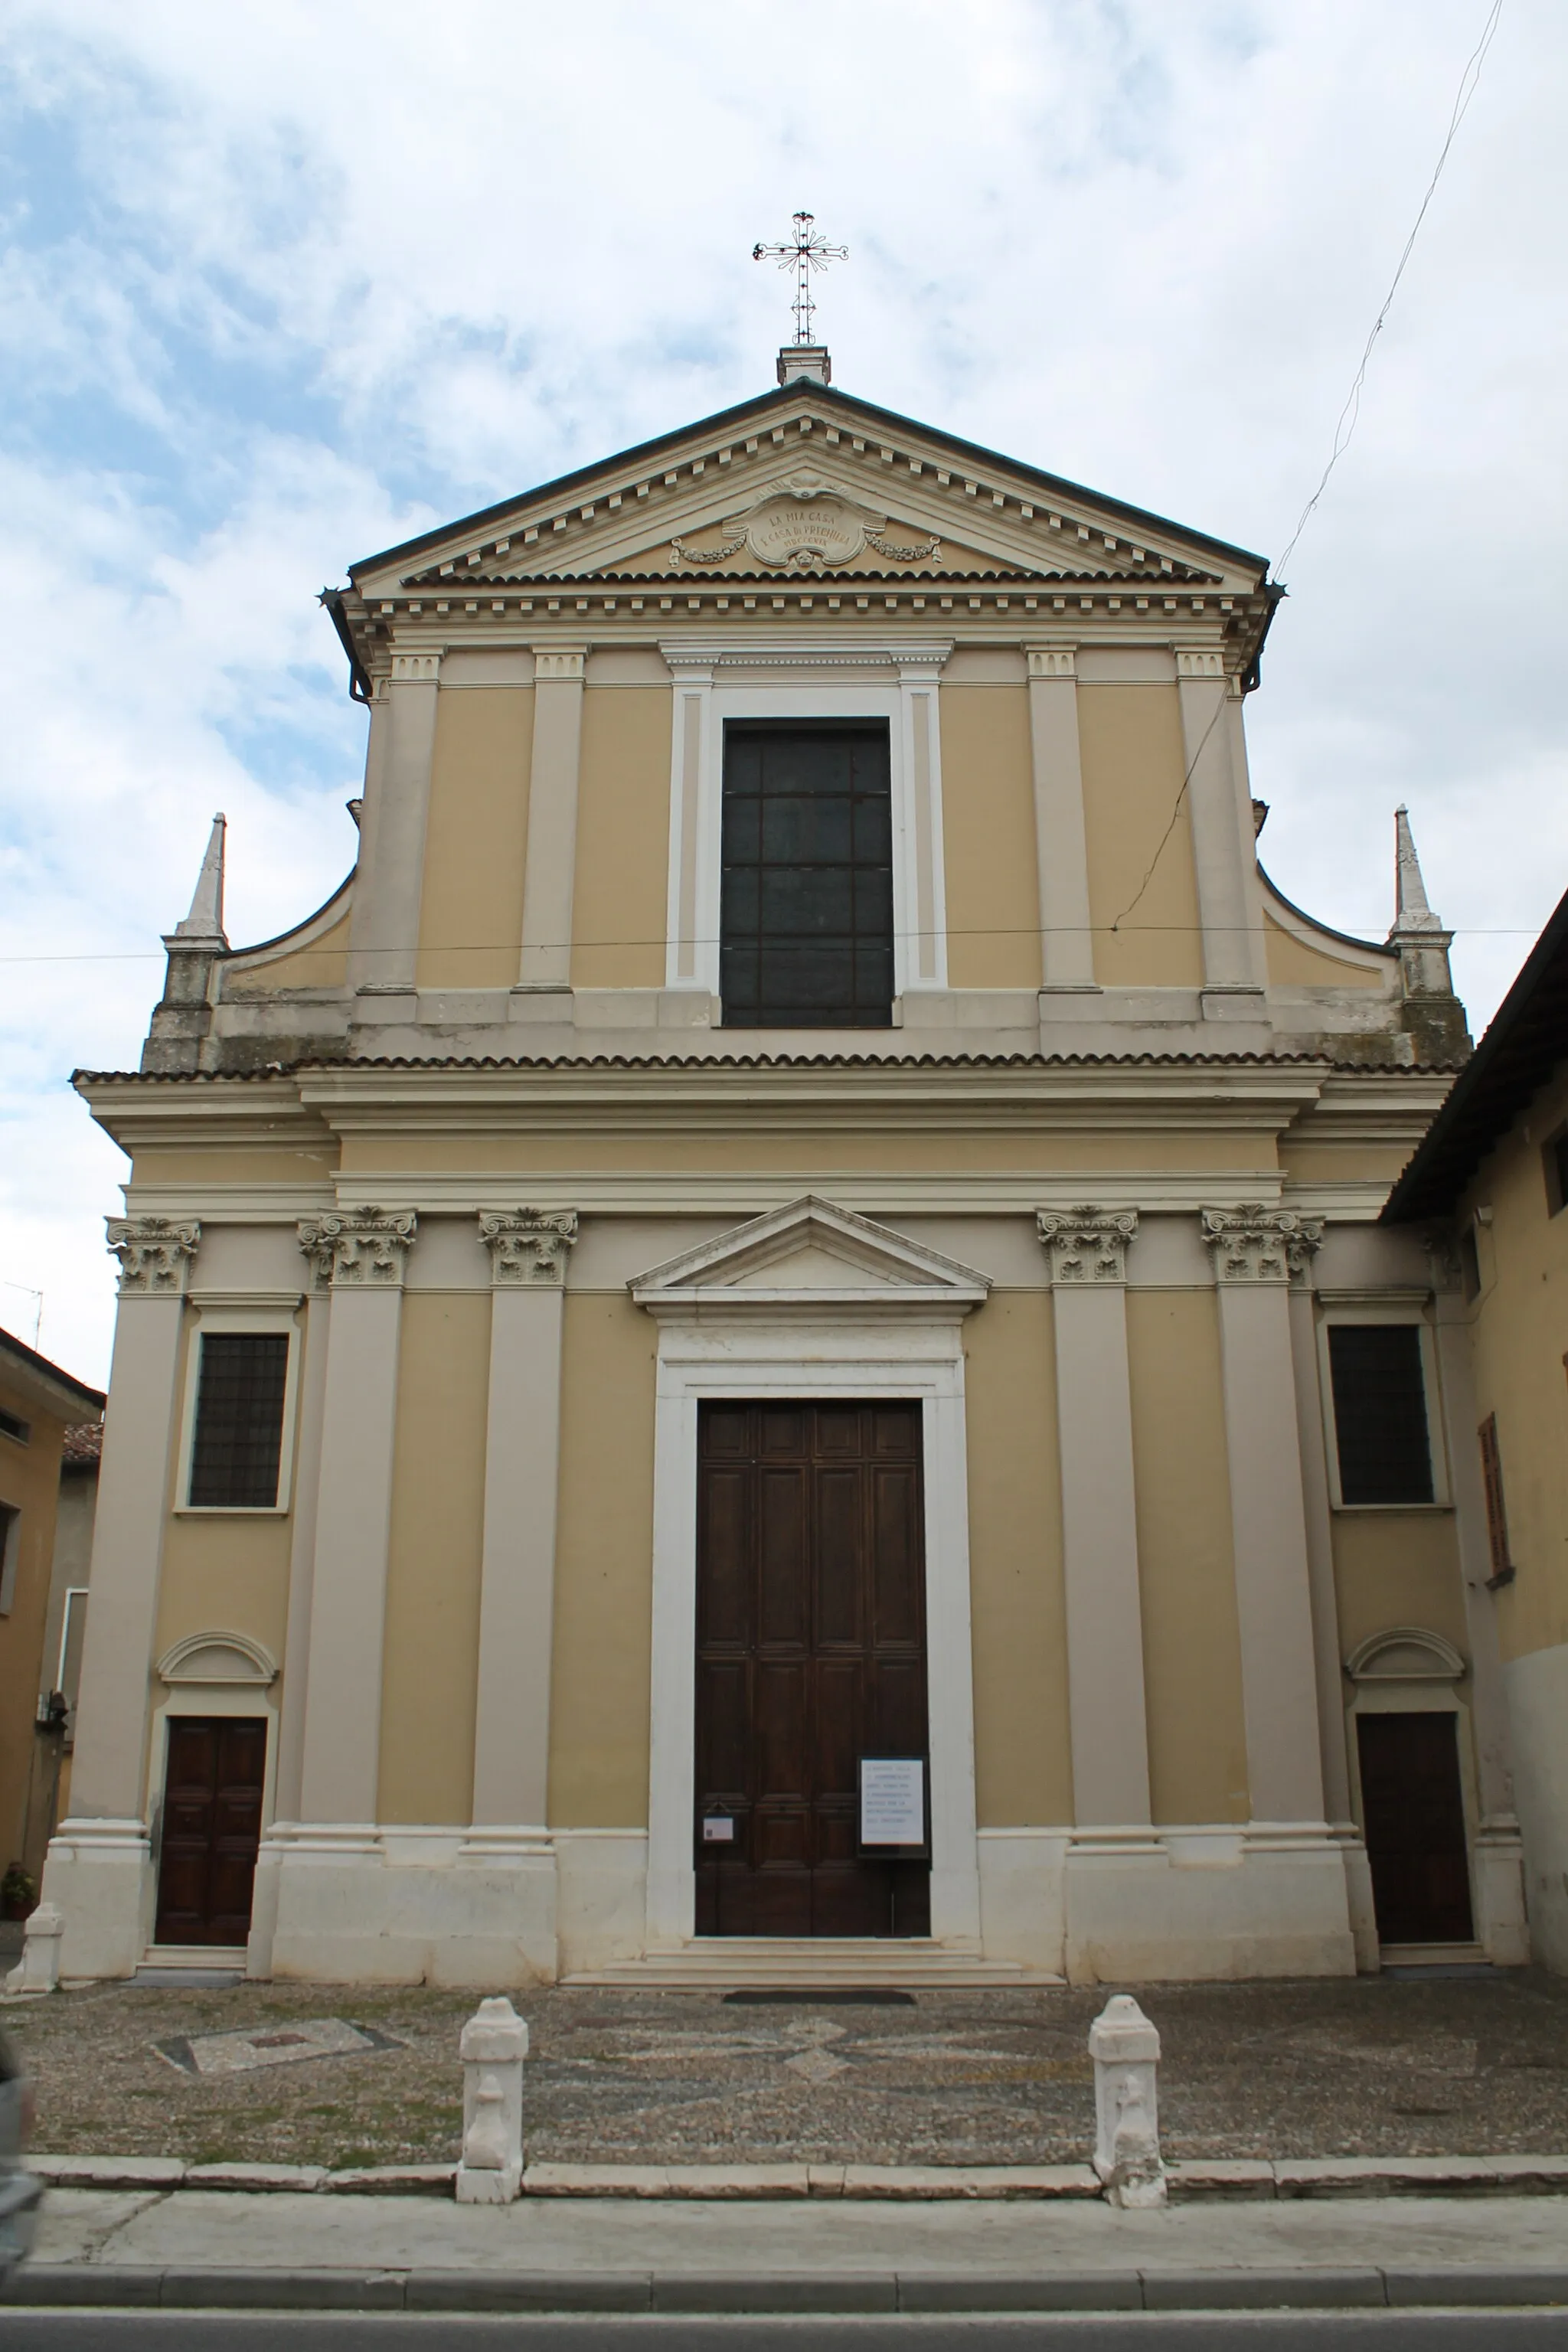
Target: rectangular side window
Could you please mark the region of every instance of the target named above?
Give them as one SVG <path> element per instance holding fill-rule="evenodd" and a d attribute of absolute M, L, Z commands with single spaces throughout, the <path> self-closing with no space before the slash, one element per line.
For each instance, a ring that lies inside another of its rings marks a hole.
<path fill-rule="evenodd" d="M 21 1513 L 18 1507 L 0 1502 L 0 1614 L 9 1614 L 13 1607 L 17 1572 L 21 1527 Z"/>
<path fill-rule="evenodd" d="M 721 996 L 725 1026 L 848 1027 L 889 1026 L 893 994 L 893 910 L 889 743 L 886 722 L 801 721 L 791 724 L 732 722 L 726 729 L 723 780 L 721 919 Z"/>
<path fill-rule="evenodd" d="M 1496 1416 L 1493 1412 L 1480 1424 L 1478 1433 L 1481 1458 L 1491 1567 L 1491 1584 L 1510 1580 L 1513 1571 L 1510 1559 Z"/>
<path fill-rule="evenodd" d="M 1419 1326 L 1413 1323 L 1381 1325 L 1346 1323 L 1331 1325 L 1328 1337 L 1342 1502 L 1347 1505 L 1400 1506 L 1431 1503 L 1435 1494 Z"/>
<path fill-rule="evenodd" d="M 277 1507 L 289 1339 L 287 1333 L 203 1333 L 187 1503 L 195 1507 L 269 1508 Z"/>
<path fill-rule="evenodd" d="M 1549 1139 L 1542 1148 L 1543 1169 L 1550 1213 L 1556 1215 L 1568 1204 L 1568 1127 L 1564 1127 Z"/>

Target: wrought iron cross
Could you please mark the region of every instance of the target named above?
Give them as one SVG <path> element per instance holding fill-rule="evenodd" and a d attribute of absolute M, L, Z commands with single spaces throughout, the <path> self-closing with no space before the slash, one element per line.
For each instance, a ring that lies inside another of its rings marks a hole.
<path fill-rule="evenodd" d="M 824 269 L 829 261 L 847 257 L 847 247 L 830 245 L 815 232 L 813 214 L 800 211 L 792 215 L 795 234 L 793 244 L 754 245 L 752 259 L 776 258 L 781 268 L 796 270 L 796 289 L 793 310 L 795 321 L 795 343 L 799 347 L 814 343 L 813 322 L 815 308 L 810 290 L 811 271 Z"/>

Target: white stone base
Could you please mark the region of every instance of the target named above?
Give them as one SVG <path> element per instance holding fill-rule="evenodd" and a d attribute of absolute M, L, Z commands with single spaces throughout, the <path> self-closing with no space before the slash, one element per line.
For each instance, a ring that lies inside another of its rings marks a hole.
<path fill-rule="evenodd" d="M 644 1829 L 554 1830 L 552 1836 L 557 1863 L 557 1910 L 561 1975 L 589 1974 L 618 1961 L 640 1958 L 647 1949 L 647 1835 Z"/>
<path fill-rule="evenodd" d="M 64 1920 L 59 1959 L 60 1979 L 65 1984 L 132 1977 L 142 1959 L 152 1935 L 155 1904 L 155 1880 L 147 1826 L 140 1820 L 68 1819 L 48 1844 L 41 1899 L 58 1907 Z"/>
<path fill-rule="evenodd" d="M 1515 1658 L 1502 1668 L 1510 1717 L 1514 1795 L 1523 1843 L 1527 1899 L 1533 1952 L 1539 1961 L 1556 1971 L 1568 1973 L 1568 1644 L 1559 1644 Z"/>
<path fill-rule="evenodd" d="M 1524 1848 L 1517 1823 L 1512 1818 L 1484 1822 L 1473 1850 L 1477 1937 L 1489 1960 L 1498 1967 L 1527 1966 L 1531 1957 L 1531 1940 L 1526 1905 Z"/>
<path fill-rule="evenodd" d="M 508 1990 L 554 1979 L 558 1972 L 555 1857 L 548 1836 L 541 1830 L 479 1831 L 342 1825 L 275 1824 L 258 1854 L 248 1969 L 253 1976 L 345 1982 L 417 1983 Z"/>
<path fill-rule="evenodd" d="M 980 1841 L 985 1953 L 1061 1971 L 1075 1984 L 1354 1974 L 1356 1963 L 1342 1850 L 1321 1824 L 1254 1824 L 1243 1828 L 1222 1825 L 983 1832 Z"/>

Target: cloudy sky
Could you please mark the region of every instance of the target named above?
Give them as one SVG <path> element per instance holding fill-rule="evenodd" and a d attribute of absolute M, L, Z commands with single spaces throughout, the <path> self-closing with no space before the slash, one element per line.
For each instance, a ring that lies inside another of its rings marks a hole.
<path fill-rule="evenodd" d="M 85 1378 L 104 1375 L 113 1297 L 100 1233 L 124 1165 L 67 1087 L 71 1067 L 133 1066 L 163 969 L 156 936 L 184 912 L 213 810 L 230 816 L 229 936 L 237 943 L 278 930 L 324 898 L 350 862 L 364 726 L 314 592 L 361 555 L 766 388 L 788 321 L 788 282 L 748 257 L 804 205 L 851 252 L 822 289 L 837 382 L 862 396 L 1277 557 L 1323 466 L 1348 384 L 1430 174 L 1489 0 L 470 0 L 441 9 L 421 0 L 0 0 L 0 1322 L 42 1346 Z M 1487 1018 L 1568 879 L 1560 590 L 1568 34 L 1559 0 L 1510 0 L 1371 370 L 1357 435 L 1298 548 L 1249 723 L 1256 789 L 1272 803 L 1264 856 L 1286 893 L 1339 925 L 1381 937 L 1391 919 L 1392 809 L 1405 798 L 1476 1027 Z"/>

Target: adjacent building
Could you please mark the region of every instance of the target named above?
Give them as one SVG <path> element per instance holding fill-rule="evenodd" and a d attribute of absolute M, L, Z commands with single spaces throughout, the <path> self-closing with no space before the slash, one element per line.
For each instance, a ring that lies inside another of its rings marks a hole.
<path fill-rule="evenodd" d="M 122 1268 L 70 1807 L 47 1864 L 68 1977 L 115 1976 L 192 1950 L 278 1977 L 509 1985 L 566 1975 L 647 1982 L 1105 1979 L 1345 1972 L 1411 1952 L 1521 1961 L 1529 1948 L 1491 1598 L 1465 1571 L 1485 1531 L 1444 1259 L 1380 1213 L 1469 1046 L 1403 818 L 1395 924 L 1386 942 L 1346 937 L 1292 906 L 1259 868 L 1243 716 L 1279 595 L 1259 556 L 841 393 L 816 346 L 788 350 L 766 394 L 355 564 L 327 602 L 369 730 L 355 863 L 339 891 L 283 937 L 236 949 L 223 929 L 220 820 L 137 1073 L 79 1074 L 79 1091 L 133 1163 L 109 1242 Z M 1440 1735 L 1408 1737 L 1414 1688 Z"/>
<path fill-rule="evenodd" d="M 36 1885 L 55 1819 L 67 1711 L 50 1705 L 58 1654 L 58 1631 L 51 1649 L 51 1594 L 65 1456 L 82 1449 L 84 1429 L 95 1425 L 104 1405 L 104 1394 L 75 1378 L 8 1333 L 0 1330 L 0 1812 L 1 1871 L 16 1863 Z"/>
<path fill-rule="evenodd" d="M 1568 1970 L 1568 899 L 1562 901 L 1384 1212 L 1385 1226 L 1431 1230 L 1443 1276 L 1445 1319 L 1457 1323 L 1469 1344 L 1455 1372 L 1469 1436 L 1458 1465 L 1469 1494 L 1460 1517 L 1463 1570 L 1475 1610 L 1495 1612 L 1512 1769 L 1525 1848 L 1531 1921 L 1537 1958 Z"/>

